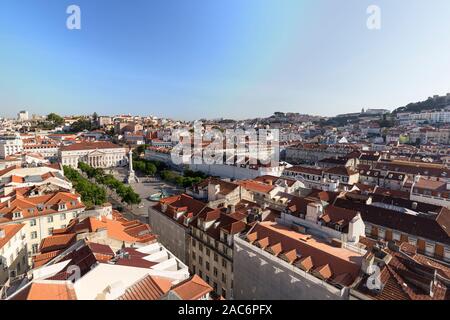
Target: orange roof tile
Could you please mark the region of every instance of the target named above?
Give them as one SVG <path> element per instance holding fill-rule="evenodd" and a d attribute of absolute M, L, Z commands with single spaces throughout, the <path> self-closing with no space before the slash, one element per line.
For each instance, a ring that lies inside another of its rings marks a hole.
<path fill-rule="evenodd" d="M 209 293 L 213 291 L 212 287 L 210 286 L 203 280 L 199 276 L 195 275 L 187 280 L 179 284 L 172 288 L 172 291 L 178 295 L 182 300 L 196 300 Z"/>
<path fill-rule="evenodd" d="M 147 275 L 142 279 L 138 281 L 126 290 L 124 294 L 117 299 L 120 300 L 157 300 L 163 297 L 170 289 L 172 285 L 170 280 L 166 278 L 154 276 Z"/>
<path fill-rule="evenodd" d="M 0 226 L 0 231 L 1 229 L 4 233 L 4 237 L 0 237 L 0 248 L 1 248 L 11 240 L 24 226 L 24 224 L 11 224 L 9 225 L 4 225 Z"/>
<path fill-rule="evenodd" d="M 72 283 L 68 281 L 55 281 L 41 280 L 32 282 L 14 296 L 11 300 L 76 300 L 76 294 Z"/>
<path fill-rule="evenodd" d="M 42 239 L 40 246 L 40 252 L 42 253 L 46 253 L 57 250 L 64 249 L 68 247 L 76 241 L 76 234 L 72 233 L 70 234 L 65 234 L 53 235 L 46 238 Z"/>

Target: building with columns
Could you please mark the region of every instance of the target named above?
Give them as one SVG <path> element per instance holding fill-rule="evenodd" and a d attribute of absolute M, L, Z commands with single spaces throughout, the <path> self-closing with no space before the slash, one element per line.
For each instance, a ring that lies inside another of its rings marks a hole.
<path fill-rule="evenodd" d="M 78 143 L 67 146 L 61 147 L 59 151 L 59 159 L 63 165 L 65 165 L 77 168 L 79 162 L 83 162 L 95 168 L 107 168 L 128 165 L 127 148 L 108 142 L 81 142 L 83 143 Z"/>

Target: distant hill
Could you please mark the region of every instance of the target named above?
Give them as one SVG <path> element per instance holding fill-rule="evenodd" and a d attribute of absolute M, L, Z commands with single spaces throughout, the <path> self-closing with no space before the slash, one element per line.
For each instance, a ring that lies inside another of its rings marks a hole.
<path fill-rule="evenodd" d="M 394 114 L 402 112 L 419 112 L 429 110 L 439 110 L 446 107 L 450 105 L 450 94 L 445 95 L 447 96 L 437 96 L 431 97 L 424 101 L 413 103 L 411 103 L 403 107 L 401 107 L 393 111 Z"/>

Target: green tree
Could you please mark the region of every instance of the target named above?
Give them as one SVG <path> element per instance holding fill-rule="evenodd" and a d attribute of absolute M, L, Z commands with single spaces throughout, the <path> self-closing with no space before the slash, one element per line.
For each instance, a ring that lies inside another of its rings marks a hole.
<path fill-rule="evenodd" d="M 47 121 L 52 122 L 54 125 L 59 126 L 63 124 L 64 124 L 64 119 L 60 116 L 54 113 L 49 113 L 51 114 L 47 115 Z"/>
<path fill-rule="evenodd" d="M 74 132 L 80 132 L 86 130 L 90 131 L 93 127 L 91 121 L 87 119 L 79 119 L 71 125 L 71 131 Z"/>

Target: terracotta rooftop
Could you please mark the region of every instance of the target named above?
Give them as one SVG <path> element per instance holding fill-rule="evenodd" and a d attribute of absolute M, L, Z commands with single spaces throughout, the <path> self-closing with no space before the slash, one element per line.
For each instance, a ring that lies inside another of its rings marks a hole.
<path fill-rule="evenodd" d="M 287 171 L 310 174 L 317 175 L 321 176 L 324 169 L 316 167 L 298 166 L 294 166 L 286 169 L 285 170 Z"/>
<path fill-rule="evenodd" d="M 416 247 L 407 243 L 400 245 L 399 250 L 393 250 L 386 248 L 385 251 L 393 257 L 386 266 L 382 267 L 380 276 L 381 284 L 381 290 L 377 291 L 373 291 L 367 288 L 366 284 L 368 276 L 364 276 L 355 289 L 375 300 L 447 300 L 450 298 L 445 284 L 441 279 L 445 278 L 448 284 L 450 274 L 448 266 L 431 259 L 427 257 L 416 253 Z M 434 272 L 440 274 L 442 278 L 434 278 Z"/>
<path fill-rule="evenodd" d="M 181 225 L 185 225 L 187 223 L 187 218 L 191 219 L 192 222 L 192 218 L 197 216 L 200 212 L 206 208 L 206 204 L 200 201 L 196 200 L 186 194 L 182 194 L 162 199 L 153 208 L 158 211 L 176 221 Z M 166 206 L 166 211 L 163 210 L 164 206 Z"/>
<path fill-rule="evenodd" d="M 101 141 L 103 142 L 85 142 L 77 143 L 66 146 L 61 147 L 59 151 L 75 151 L 85 150 L 106 149 L 112 149 L 123 148 L 122 146 L 115 144 L 111 142 Z"/>
<path fill-rule="evenodd" d="M 0 237 L 0 249 L 10 241 L 24 226 L 24 224 L 10 224 L 8 225 L 1 225 L 0 227 L 0 231 L 4 231 L 4 237 Z"/>
<path fill-rule="evenodd" d="M 363 221 L 379 226 L 385 227 L 393 230 L 397 230 L 405 233 L 418 236 L 446 244 L 450 244 L 450 210 L 442 207 L 438 214 L 433 216 L 414 215 L 391 210 L 384 208 L 368 205 L 361 201 L 345 199 L 346 198 L 337 198 L 334 203 L 335 206 L 360 212 Z"/>
<path fill-rule="evenodd" d="M 47 253 L 53 251 L 64 249 L 75 243 L 76 239 L 76 234 L 72 233 L 68 234 L 53 235 L 46 238 L 42 239 L 40 246 L 40 252 L 43 253 Z"/>
<path fill-rule="evenodd" d="M 237 182 L 239 185 L 248 190 L 251 191 L 262 193 L 268 193 L 273 190 L 276 186 L 266 184 L 258 182 L 254 180 L 243 180 L 245 181 L 241 181 Z"/>
<path fill-rule="evenodd" d="M 21 218 L 29 218 L 61 212 L 62 213 L 69 210 L 84 208 L 84 204 L 78 200 L 80 195 L 67 192 L 56 192 L 34 197 L 25 197 L 17 193 L 13 200 L 3 202 L 0 205 L 0 212 L 3 216 L 12 220 L 14 213 L 19 212 L 21 213 Z M 58 207 L 60 203 L 64 203 L 66 205 L 66 209 L 60 212 Z"/>
<path fill-rule="evenodd" d="M 61 281 L 41 280 L 37 280 L 32 282 L 22 289 L 17 294 L 13 296 L 11 300 L 76 300 L 76 294 L 73 285 L 70 281 Z"/>
<path fill-rule="evenodd" d="M 151 231 L 149 224 L 144 224 L 137 220 L 130 220 L 124 219 L 122 215 L 114 210 L 112 219 L 105 217 L 97 218 L 93 217 L 89 217 L 81 221 L 77 219 L 72 220 L 66 228 L 54 230 L 53 234 L 56 235 L 60 234 L 83 233 L 89 233 L 96 232 L 103 229 L 107 229 L 107 234 L 110 238 L 131 243 L 148 243 L 156 240 L 156 236 Z"/>
<path fill-rule="evenodd" d="M 203 280 L 199 276 L 195 275 L 194 276 L 178 284 L 172 288 L 172 291 L 183 300 L 196 300 L 209 293 L 213 291 L 212 287 L 210 286 Z"/>
<path fill-rule="evenodd" d="M 324 280 L 337 282 L 339 280 L 346 279 L 346 283 L 339 283 L 345 285 L 349 285 L 355 280 L 359 273 L 362 259 L 362 255 L 346 249 L 332 246 L 309 235 L 299 233 L 279 224 L 275 222 L 259 222 L 247 233 L 249 242 L 259 246 L 264 245 L 264 249 L 270 248 L 277 244 L 281 245 L 282 251 L 277 253 L 282 260 L 289 260 L 290 263 L 306 271 L 311 271 L 314 275 L 319 276 Z"/>
<path fill-rule="evenodd" d="M 172 285 L 170 280 L 166 278 L 154 276 L 147 275 L 142 279 L 138 281 L 126 290 L 124 294 L 117 299 L 120 300 L 158 300 L 162 298 L 170 289 Z"/>

